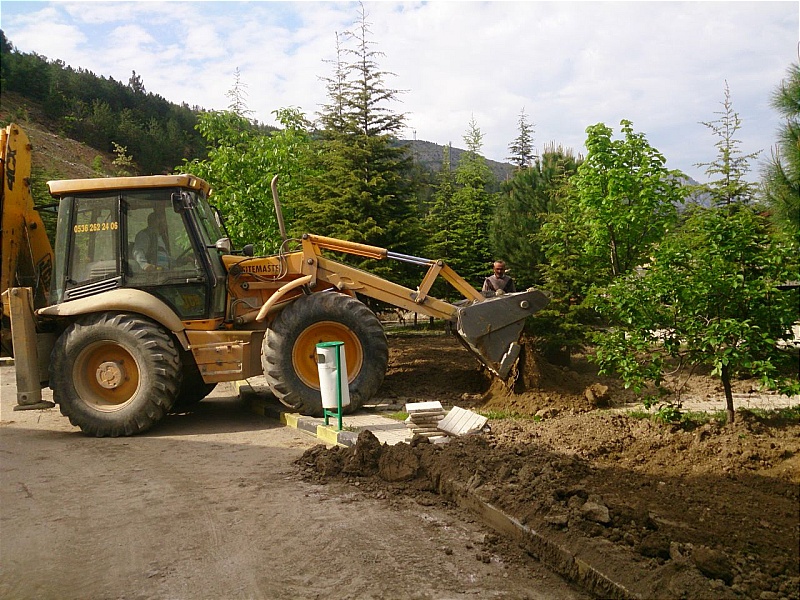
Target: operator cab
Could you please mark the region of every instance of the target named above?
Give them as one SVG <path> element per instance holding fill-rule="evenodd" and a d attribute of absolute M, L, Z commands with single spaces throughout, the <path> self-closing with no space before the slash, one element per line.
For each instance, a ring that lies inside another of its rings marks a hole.
<path fill-rule="evenodd" d="M 188 175 L 106 178 L 48 182 L 50 194 L 59 199 L 54 272 L 51 294 L 52 304 L 75 300 L 118 288 L 135 288 L 148 292 L 167 303 L 182 320 L 209 319 L 223 317 L 225 302 L 224 268 L 219 255 L 230 251 L 230 242 L 223 235 L 215 213 L 206 201 L 210 188 L 204 180 Z"/>

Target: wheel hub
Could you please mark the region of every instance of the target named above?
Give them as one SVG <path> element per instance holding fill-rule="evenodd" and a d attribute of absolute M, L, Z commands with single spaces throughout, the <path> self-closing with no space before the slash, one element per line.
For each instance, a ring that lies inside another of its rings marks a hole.
<path fill-rule="evenodd" d="M 98 384 L 105 389 L 115 389 L 121 385 L 125 378 L 125 370 L 123 364 L 117 361 L 106 361 L 99 365 L 96 372 L 96 376 Z"/>

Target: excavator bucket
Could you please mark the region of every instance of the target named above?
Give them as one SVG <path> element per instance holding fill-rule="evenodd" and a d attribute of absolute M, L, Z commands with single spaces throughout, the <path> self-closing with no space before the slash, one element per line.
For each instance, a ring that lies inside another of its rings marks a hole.
<path fill-rule="evenodd" d="M 549 302 L 549 297 L 539 290 L 530 289 L 529 291 L 508 294 L 487 299 L 458 309 L 457 327 L 456 331 L 459 338 L 493 373 L 502 379 L 507 377 L 520 352 L 518 341 L 523 329 L 525 319 L 545 307 Z"/>

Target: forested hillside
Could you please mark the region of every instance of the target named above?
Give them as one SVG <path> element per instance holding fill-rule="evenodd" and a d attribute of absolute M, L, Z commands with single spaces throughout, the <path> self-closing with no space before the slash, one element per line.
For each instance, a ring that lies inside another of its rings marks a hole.
<path fill-rule="evenodd" d="M 101 152 L 112 153 L 116 144 L 134 158 L 137 169 L 143 173 L 159 173 L 169 171 L 183 160 L 203 156 L 206 144 L 195 129 L 198 109 L 172 104 L 160 96 L 146 91 L 134 72 L 127 84 L 79 68 L 75 69 L 59 60 L 49 60 L 45 57 L 16 51 L 0 31 L 0 82 L 4 93 L 15 92 L 28 101 L 35 102 L 46 125 L 52 132 L 83 142 Z"/>

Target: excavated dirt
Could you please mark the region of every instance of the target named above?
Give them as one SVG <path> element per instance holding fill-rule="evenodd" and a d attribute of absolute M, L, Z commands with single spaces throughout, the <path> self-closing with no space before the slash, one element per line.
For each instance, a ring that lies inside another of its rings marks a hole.
<path fill-rule="evenodd" d="M 459 489 L 488 502 L 568 552 L 576 553 L 634 596 L 653 598 L 800 598 L 800 424 L 797 417 L 770 418 L 740 409 L 732 426 L 721 425 L 713 419 L 704 424 L 672 425 L 630 415 L 619 408 L 632 408 L 636 399 L 612 379 L 598 377 L 593 366 L 578 356 L 569 370 L 529 359 L 522 364 L 512 391 L 498 382 L 490 382 L 453 337 L 433 335 L 390 336 L 390 367 L 381 395 L 390 403 L 430 400 L 479 410 L 489 415 L 514 414 L 513 418 L 489 418 L 490 431 L 457 438 L 439 446 L 417 438 L 410 444 L 382 445 L 368 432 L 362 432 L 355 448 L 310 448 L 298 462 L 307 478 L 318 481 L 345 480 L 358 483 L 360 489 L 380 499 L 396 494 L 412 496 L 424 504 L 447 490 Z M 694 396 L 712 400 L 720 394 L 718 381 L 705 377 L 693 377 L 687 388 Z M 745 393 L 754 389 L 753 382 L 740 381 L 735 391 Z"/>

